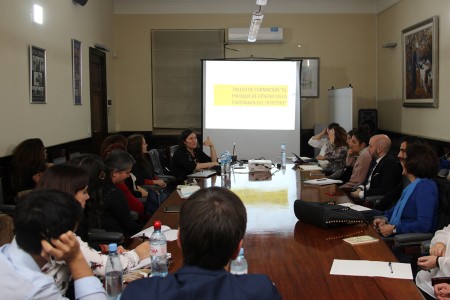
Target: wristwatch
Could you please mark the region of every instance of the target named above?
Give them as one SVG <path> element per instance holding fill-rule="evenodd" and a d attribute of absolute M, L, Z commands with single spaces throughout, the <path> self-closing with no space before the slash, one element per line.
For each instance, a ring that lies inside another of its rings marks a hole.
<path fill-rule="evenodd" d="M 394 225 L 393 230 L 393 234 L 396 234 L 396 225 Z"/>

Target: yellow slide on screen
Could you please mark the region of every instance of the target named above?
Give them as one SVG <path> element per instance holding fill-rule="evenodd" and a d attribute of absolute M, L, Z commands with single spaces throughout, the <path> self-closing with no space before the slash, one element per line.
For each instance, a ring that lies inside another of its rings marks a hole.
<path fill-rule="evenodd" d="M 288 106 L 288 85 L 247 85 L 225 84 L 216 84 L 214 87 L 214 106 L 242 106 L 265 107 L 279 107 Z"/>

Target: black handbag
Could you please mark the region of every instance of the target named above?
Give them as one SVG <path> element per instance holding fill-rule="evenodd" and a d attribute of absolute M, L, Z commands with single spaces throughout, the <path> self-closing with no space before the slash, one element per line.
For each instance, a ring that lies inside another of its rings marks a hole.
<path fill-rule="evenodd" d="M 339 205 L 327 203 L 322 203 L 310 202 L 302 200 L 295 200 L 294 205 L 294 211 L 297 218 L 301 221 L 323 228 L 327 228 L 345 225 L 349 225 L 361 223 L 367 223 L 363 215 L 359 212 L 347 207 Z"/>

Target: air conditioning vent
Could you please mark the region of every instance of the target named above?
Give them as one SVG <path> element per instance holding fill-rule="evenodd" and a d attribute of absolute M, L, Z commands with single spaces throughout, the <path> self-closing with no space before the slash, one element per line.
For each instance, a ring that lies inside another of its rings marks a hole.
<path fill-rule="evenodd" d="M 283 43 L 283 28 L 277 27 L 271 27 L 269 28 L 260 28 L 258 32 L 257 39 L 255 43 Z M 228 28 L 228 44 L 245 43 L 250 43 L 247 41 L 249 30 L 249 28 Z"/>

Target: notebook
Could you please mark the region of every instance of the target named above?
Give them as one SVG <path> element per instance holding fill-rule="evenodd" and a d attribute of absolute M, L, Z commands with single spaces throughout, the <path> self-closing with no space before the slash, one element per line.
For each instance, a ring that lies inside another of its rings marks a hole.
<path fill-rule="evenodd" d="M 216 174 L 217 172 L 214 170 L 203 170 L 194 173 L 187 176 L 189 178 L 206 178 Z"/>

